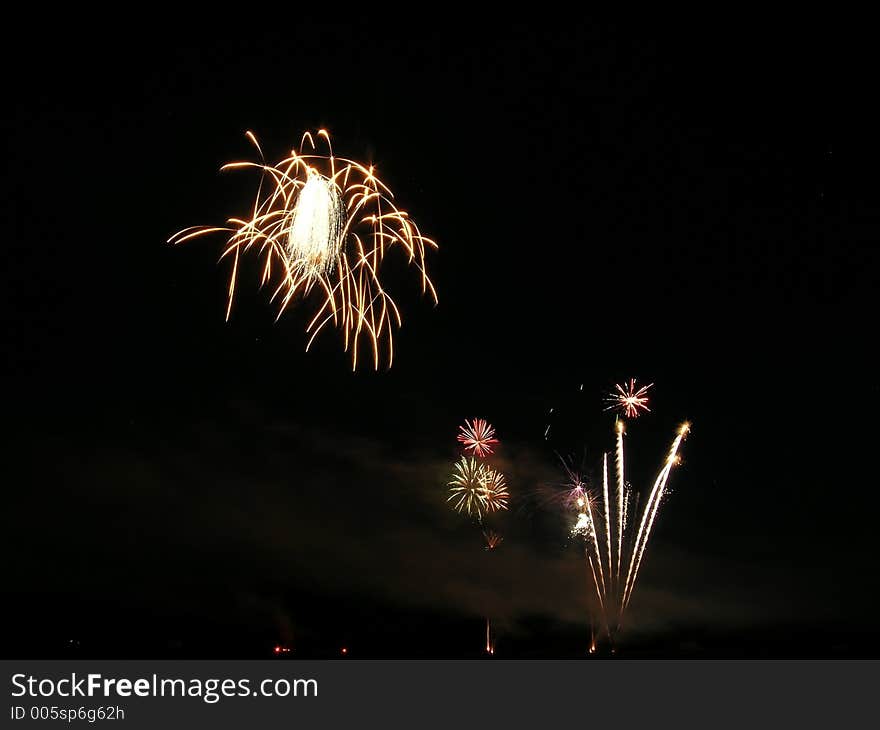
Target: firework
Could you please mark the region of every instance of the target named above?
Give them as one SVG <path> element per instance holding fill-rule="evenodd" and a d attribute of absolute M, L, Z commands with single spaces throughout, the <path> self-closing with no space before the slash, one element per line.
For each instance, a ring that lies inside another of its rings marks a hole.
<path fill-rule="evenodd" d="M 572 529 L 572 535 L 579 535 L 591 541 L 595 538 L 595 533 L 594 526 L 586 511 L 581 511 L 577 513 L 577 520 Z"/>
<path fill-rule="evenodd" d="M 569 480 L 563 501 L 565 505 L 576 513 L 577 517 L 576 523 L 572 529 L 572 534 L 592 539 L 594 535 L 593 524 L 587 510 L 590 497 L 580 475 L 569 469 L 563 461 L 563 465 L 566 470 Z"/>
<path fill-rule="evenodd" d="M 582 539 L 584 543 L 585 553 L 592 575 L 595 589 L 601 603 L 606 592 L 606 584 L 598 542 L 597 524 L 594 518 L 595 499 L 588 489 L 584 478 L 578 473 L 573 470 L 562 460 L 563 465 L 568 477 L 568 482 L 563 499 L 564 504 L 576 514 L 576 520 L 570 531 L 571 535 Z"/>
<path fill-rule="evenodd" d="M 465 451 L 481 458 L 493 453 L 494 448 L 499 442 L 495 435 L 494 427 L 483 419 L 473 419 L 473 421 L 466 420 L 464 425 L 460 427 L 460 432 L 457 439 L 463 446 Z"/>
<path fill-rule="evenodd" d="M 499 443 L 493 427 L 484 419 L 467 420 L 459 429 L 457 440 L 461 445 L 464 453 L 455 465 L 452 478 L 448 485 L 450 493 L 447 499 L 458 512 L 475 518 L 481 526 L 485 515 L 508 509 L 509 494 L 504 474 L 482 460 L 492 454 L 494 446 Z M 504 539 L 496 531 L 483 529 L 486 551 L 493 552 Z M 485 650 L 488 655 L 494 654 L 495 648 L 491 627 L 491 619 L 486 616 Z"/>
<path fill-rule="evenodd" d="M 631 559 L 620 607 L 621 615 L 628 604 L 652 527 L 662 499 L 665 493 L 666 484 L 672 467 L 680 463 L 678 452 L 681 443 L 690 430 L 690 424 L 686 423 L 681 426 L 677 435 L 671 446 L 667 459 L 650 492 L 649 499 L 644 511 Z"/>
<path fill-rule="evenodd" d="M 248 218 L 229 218 L 225 226 L 198 226 L 185 229 L 168 239 L 174 245 L 215 232 L 228 235 L 221 257 L 233 260 L 227 295 L 226 319 L 230 317 L 242 255 L 254 252 L 261 260 L 261 285 L 271 286 L 271 300 L 278 306 L 278 318 L 295 301 L 313 296 L 317 303 L 306 328 L 308 338 L 306 351 L 325 327 L 333 326 L 341 331 L 345 350 L 351 353 L 353 370 L 357 367 L 360 341 L 367 342 L 374 368 L 378 369 L 384 351 L 389 368 L 393 360 L 393 331 L 403 324 L 399 309 L 381 281 L 381 265 L 387 252 L 399 248 L 419 272 L 422 291 L 437 302 L 436 292 L 426 270 L 425 253 L 438 245 L 422 235 L 407 213 L 395 205 L 391 191 L 377 176 L 374 167 L 334 155 L 328 132 L 320 129 L 315 135 L 304 133 L 299 148 L 275 164 L 266 163 L 259 143 L 251 132 L 245 133 L 258 152 L 261 161 L 228 163 L 221 170 L 249 168 L 260 172 L 260 182 Z M 326 152 L 318 152 L 318 142 L 326 146 Z"/>
<path fill-rule="evenodd" d="M 500 546 L 504 539 L 502 536 L 493 530 L 484 530 L 483 533 L 486 544 L 485 549 L 489 551 L 493 550 Z"/>
<path fill-rule="evenodd" d="M 604 517 L 606 528 L 605 532 L 606 536 L 606 552 L 608 563 L 608 570 L 609 578 L 612 574 L 612 552 L 611 541 L 612 525 L 610 517 L 609 504 L 609 495 L 608 476 L 607 453 L 603 455 L 603 493 Z"/>
<path fill-rule="evenodd" d="M 605 400 L 611 404 L 604 410 L 618 410 L 629 418 L 637 418 L 642 410 L 649 412 L 647 392 L 654 383 L 638 388 L 635 379 L 631 379 L 627 385 L 615 384 L 615 390 Z"/>
<path fill-rule="evenodd" d="M 492 530 L 484 530 L 483 533 L 486 543 L 485 550 L 490 551 L 497 549 L 503 541 L 503 536 Z M 491 625 L 491 621 L 489 617 L 486 618 L 486 645 L 485 649 L 488 654 L 494 655 L 494 643 L 492 640 Z"/>
<path fill-rule="evenodd" d="M 507 509 L 509 496 L 504 475 L 500 472 L 494 469 L 488 467 L 484 467 L 482 476 L 483 484 L 483 499 L 487 512 L 491 512 Z"/>
<path fill-rule="evenodd" d="M 485 500 L 485 467 L 474 458 L 463 457 L 455 464 L 453 476 L 448 483 L 450 494 L 447 500 L 453 503 L 453 507 L 459 512 L 475 517 L 480 521 L 487 508 Z"/>
<path fill-rule="evenodd" d="M 624 514 L 626 506 L 626 492 L 624 474 L 624 426 L 622 421 L 618 420 L 615 427 L 616 437 L 616 457 L 617 487 L 617 504 L 618 526 L 617 534 L 618 538 L 617 563 L 617 578 L 619 582 L 621 564 L 621 558 L 623 546 L 624 520 Z"/>
<path fill-rule="evenodd" d="M 624 423 L 618 419 L 615 424 L 615 451 L 616 489 L 612 490 L 609 483 L 608 454 L 603 454 L 601 489 L 591 490 L 583 476 L 563 463 L 567 478 L 564 496 L 565 509 L 572 514 L 571 535 L 582 541 L 598 609 L 595 622 L 603 631 L 612 647 L 621 629 L 625 610 L 629 605 L 655 522 L 666 493 L 666 488 L 672 468 L 680 462 L 679 449 L 691 426 L 683 424 L 679 429 L 641 508 L 638 492 L 634 492 L 625 480 Z M 591 627 L 595 624 L 591 610 Z"/>

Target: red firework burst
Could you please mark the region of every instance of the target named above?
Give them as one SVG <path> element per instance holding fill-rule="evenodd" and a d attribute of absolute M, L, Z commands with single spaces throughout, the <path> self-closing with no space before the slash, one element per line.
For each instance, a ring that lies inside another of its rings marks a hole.
<path fill-rule="evenodd" d="M 627 385 L 615 384 L 615 391 L 610 394 L 606 401 L 612 404 L 604 410 L 618 410 L 629 418 L 637 418 L 640 414 L 640 410 L 649 411 L 647 392 L 653 385 L 653 383 L 637 388 L 636 379 L 631 379 Z"/>
<path fill-rule="evenodd" d="M 482 458 L 492 453 L 495 445 L 500 442 L 495 437 L 495 429 L 485 419 L 473 419 L 472 421 L 466 420 L 464 425 L 460 427 L 460 432 L 457 439 L 463 446 L 465 451 Z"/>

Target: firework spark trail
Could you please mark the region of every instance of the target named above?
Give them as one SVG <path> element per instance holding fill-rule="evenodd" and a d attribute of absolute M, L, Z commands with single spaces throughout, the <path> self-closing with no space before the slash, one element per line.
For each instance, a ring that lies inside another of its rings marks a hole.
<path fill-rule="evenodd" d="M 654 484 L 647 503 L 640 528 L 640 532 L 636 537 L 633 553 L 639 556 L 636 563 L 636 569 L 630 582 L 634 584 L 641 557 L 649 539 L 653 522 L 663 498 L 668 477 L 678 458 L 677 453 L 681 443 L 689 429 L 688 424 L 683 424 L 672 444 L 666 461 Z M 645 526 L 644 517 L 650 512 L 650 516 Z M 641 526 L 644 526 L 644 534 L 642 535 Z M 638 542 L 641 535 L 641 544 Z"/>
<path fill-rule="evenodd" d="M 603 453 L 603 495 L 606 543 L 608 567 L 609 582 L 613 583 L 612 578 L 613 574 L 612 567 L 612 550 L 611 525 L 609 509 L 609 493 L 608 476 L 607 453 Z"/>
<path fill-rule="evenodd" d="M 358 343 L 363 336 L 371 349 L 374 369 L 379 367 L 383 345 L 389 368 L 393 360 L 393 330 L 403 323 L 398 307 L 382 283 L 378 271 L 388 248 L 402 248 L 408 260 L 420 271 L 422 291 L 437 301 L 436 291 L 428 276 L 425 261 L 426 250 L 438 247 L 435 242 L 423 236 L 406 212 L 395 207 L 391 190 L 378 178 L 373 167 L 334 155 L 328 132 L 321 130 L 314 136 L 306 131 L 298 149 L 274 165 L 266 162 L 257 139 L 250 131 L 245 134 L 258 151 L 260 162 L 234 162 L 223 166 L 221 170 L 252 169 L 260 171 L 260 180 L 249 220 L 229 218 L 226 226 L 197 226 L 182 230 L 168 240 L 175 245 L 210 233 L 225 232 L 229 235 L 220 258 L 231 257 L 233 261 L 227 296 L 226 319 L 231 315 L 241 255 L 253 249 L 263 260 L 260 286 L 279 281 L 269 299 L 278 303 L 278 318 L 298 295 L 304 298 L 317 291 L 320 305 L 306 328 L 308 350 L 321 331 L 330 324 L 341 330 L 345 350 L 351 352 L 353 370 L 358 366 Z M 318 153 L 315 136 L 328 147 L 329 154 Z"/>
<path fill-rule="evenodd" d="M 630 512 L 637 514 L 640 500 L 640 494 L 629 489 L 625 493 L 623 516 L 623 531 L 626 536 L 629 523 L 628 518 Z M 633 540 L 631 533 L 629 537 L 626 541 L 624 548 L 624 553 L 632 548 Z"/>
<path fill-rule="evenodd" d="M 603 596 L 607 594 L 606 586 L 602 564 L 602 558 L 600 548 L 600 544 L 596 528 L 596 524 L 593 515 L 590 496 L 585 493 L 584 500 L 587 511 L 588 518 L 590 526 L 591 541 L 596 555 L 596 561 L 598 566 L 600 579 L 602 586 L 602 592 Z"/>
<path fill-rule="evenodd" d="M 596 594 L 598 598 L 600 606 L 601 614 L 605 616 L 605 610 L 603 597 L 604 593 L 600 588 L 592 557 L 589 552 L 589 550 L 585 545 L 585 554 L 589 563 L 595 587 L 596 587 Z"/>
<path fill-rule="evenodd" d="M 628 491 L 626 500 L 624 504 L 625 510 L 624 514 L 625 518 L 624 526 L 625 532 L 627 529 L 627 523 L 626 521 L 627 513 L 638 515 L 639 508 L 641 501 L 641 493 L 633 491 Z M 626 539 L 624 550 L 624 555 L 631 555 L 635 547 L 635 531 L 629 530 Z"/>
<path fill-rule="evenodd" d="M 629 602 L 642 559 L 650 534 L 653 523 L 660 506 L 669 474 L 676 460 L 679 447 L 684 437 L 689 431 L 689 423 L 681 426 L 677 435 L 673 442 L 664 466 L 656 479 L 645 508 L 633 550 L 620 609 L 622 614 Z"/>
<path fill-rule="evenodd" d="M 650 501 L 645 510 L 651 509 L 651 513 L 647 523 L 645 534 L 640 547 L 633 546 L 633 557 L 635 560 L 635 566 L 633 571 L 631 580 L 627 577 L 628 588 L 623 597 L 620 603 L 620 611 L 622 615 L 628 605 L 632 591 L 634 586 L 655 518 L 661 504 L 665 486 L 669 474 L 671 470 L 671 464 L 667 464 L 661 472 L 660 477 L 660 485 L 652 507 Z"/>
<path fill-rule="evenodd" d="M 506 484 L 506 479 L 502 473 L 483 464 L 481 477 L 482 491 L 482 500 L 487 513 L 508 509 L 509 493 Z"/>
<path fill-rule="evenodd" d="M 646 526 L 652 519 L 654 500 L 660 484 L 665 482 L 665 476 L 668 472 L 669 464 L 667 461 L 657 476 L 651 491 L 648 502 L 645 507 L 639 529 L 635 536 L 631 546 L 631 558 L 619 607 L 619 611 L 621 618 L 628 602 L 630 587 L 635 581 L 634 566 L 640 562 L 640 548 L 642 539 Z"/>
<path fill-rule="evenodd" d="M 616 423 L 616 461 L 617 483 L 617 499 L 618 527 L 617 536 L 618 540 L 617 551 L 617 583 L 621 582 L 620 581 L 622 542 L 624 528 L 623 520 L 625 492 L 624 469 L 624 444 L 623 440 L 624 432 L 624 426 L 622 421 L 618 419 Z"/>
<path fill-rule="evenodd" d="M 569 493 L 577 496 L 573 499 L 579 510 L 578 521 L 573 532 L 584 537 L 588 546 L 592 546 L 596 556 L 596 563 L 601 584 L 601 591 L 604 596 L 607 592 L 603 566 L 603 561 L 601 553 L 601 545 L 596 527 L 596 522 L 593 515 L 592 498 L 585 488 L 580 475 L 569 468 L 564 459 L 560 458 L 570 482 L 573 486 Z"/>
<path fill-rule="evenodd" d="M 682 440 L 684 439 L 689 431 L 689 424 L 684 424 L 681 428 L 679 434 L 676 439 L 669 458 L 660 484 L 657 493 L 649 522 L 641 546 L 632 579 L 629 593 L 626 599 L 624 610 L 630 601 L 644 553 L 648 543 L 653 524 L 662 503 L 663 498 L 666 492 L 666 484 L 672 469 L 678 462 L 678 450 Z"/>

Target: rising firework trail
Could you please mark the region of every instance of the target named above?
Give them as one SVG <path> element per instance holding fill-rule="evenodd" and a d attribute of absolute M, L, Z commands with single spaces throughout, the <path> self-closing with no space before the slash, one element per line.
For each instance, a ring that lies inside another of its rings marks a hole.
<path fill-rule="evenodd" d="M 665 464 L 652 487 L 636 538 L 620 606 L 621 617 L 628 604 L 654 521 L 665 493 L 665 489 L 669 474 L 673 466 L 678 463 L 678 452 L 681 442 L 690 430 L 690 425 L 686 423 L 680 427 L 678 434 L 672 444 Z"/>
<path fill-rule="evenodd" d="M 257 139 L 250 131 L 245 134 L 259 153 L 259 161 L 228 163 L 221 170 L 252 169 L 261 175 L 255 199 L 246 217 L 228 219 L 226 225 L 189 227 L 173 235 L 168 242 L 177 244 L 216 232 L 228 236 L 220 258 L 232 259 L 225 318 L 230 316 L 238 279 L 241 257 L 253 253 L 262 261 L 260 286 L 268 286 L 279 316 L 296 301 L 310 298 L 316 302 L 305 330 L 309 336 L 306 351 L 325 327 L 332 326 L 341 331 L 344 349 L 351 352 L 353 370 L 358 366 L 359 343 L 364 342 L 375 370 L 384 357 L 389 367 L 393 360 L 393 331 L 402 325 L 400 310 L 383 283 L 381 267 L 386 253 L 399 249 L 419 273 L 422 291 L 437 301 L 436 292 L 426 269 L 426 252 L 438 246 L 423 235 L 407 213 L 396 206 L 392 192 L 377 175 L 374 167 L 334 155 L 328 132 L 320 129 L 315 135 L 305 132 L 299 147 L 274 165 L 266 162 Z"/>
<path fill-rule="evenodd" d="M 592 544 L 595 552 L 595 557 L 602 588 L 603 604 L 604 598 L 607 594 L 607 590 L 602 561 L 600 537 L 596 527 L 597 524 L 593 512 L 593 497 L 585 491 L 583 500 L 588 522 L 590 526 L 588 544 Z"/>
<path fill-rule="evenodd" d="M 606 549 L 608 564 L 608 573 L 610 581 L 613 573 L 612 568 L 612 543 L 611 532 L 612 534 L 609 506 L 608 466 L 607 463 L 607 452 L 603 456 L 603 495 L 604 517 L 606 528 L 605 532 L 606 540 Z"/>
<path fill-rule="evenodd" d="M 624 514 L 627 500 L 624 473 L 624 425 L 622 421 L 618 419 L 615 425 L 616 439 L 616 461 L 617 483 L 617 508 L 618 522 L 617 535 L 618 539 L 617 562 L 617 577 L 618 583 L 620 578 L 622 545 L 624 529 Z"/>

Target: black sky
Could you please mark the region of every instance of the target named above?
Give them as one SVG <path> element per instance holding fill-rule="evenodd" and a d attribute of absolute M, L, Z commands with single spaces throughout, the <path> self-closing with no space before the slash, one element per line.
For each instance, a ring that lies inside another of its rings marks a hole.
<path fill-rule="evenodd" d="M 653 410 L 630 435 L 634 473 L 650 473 L 682 419 L 695 424 L 633 606 L 632 651 L 786 654 L 877 654 L 875 512 L 876 310 L 880 150 L 869 83 L 877 62 L 856 34 L 830 24 L 671 22 L 637 28 L 573 18 L 485 25 L 261 24 L 201 29 L 158 21 L 106 30 L 103 24 L 27 25 L 5 50 L 4 321 L 5 509 L 4 643 L 12 652 L 54 654 L 72 637 L 109 656 L 237 654 L 256 656 L 281 639 L 312 655 L 334 652 L 342 642 L 373 655 L 459 655 L 478 651 L 482 612 L 492 611 L 511 655 L 578 654 L 584 630 L 585 573 L 555 516 L 538 507 L 533 494 L 558 477 L 542 436 L 548 409 L 566 402 L 582 383 L 593 399 L 587 453 L 606 448 L 601 396 L 614 381 L 633 376 L 657 383 Z M 389 272 L 405 316 L 391 372 L 352 374 L 334 333 L 305 355 L 304 314 L 292 312 L 276 324 L 265 293 L 244 284 L 230 323 L 223 322 L 227 268 L 216 263 L 220 241 L 203 240 L 175 250 L 163 243 L 179 228 L 222 221 L 247 206 L 254 182 L 244 174 L 218 174 L 220 164 L 251 154 L 243 131 L 253 129 L 272 158 L 317 126 L 329 128 L 340 153 L 372 161 L 440 251 L 430 261 L 440 306 L 419 298 L 417 279 L 403 268 Z M 491 563 L 481 551 L 478 530 L 446 509 L 443 490 L 458 422 L 474 415 L 489 418 L 498 428 L 515 503 L 499 525 L 508 538 Z"/>

